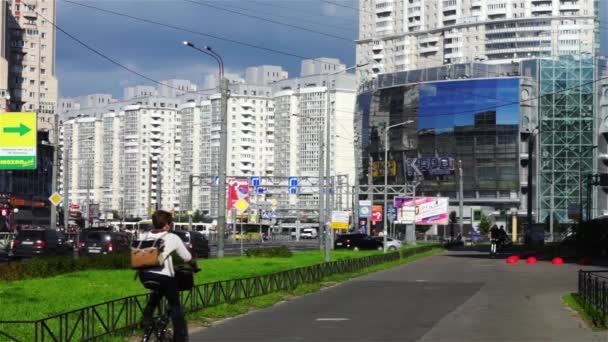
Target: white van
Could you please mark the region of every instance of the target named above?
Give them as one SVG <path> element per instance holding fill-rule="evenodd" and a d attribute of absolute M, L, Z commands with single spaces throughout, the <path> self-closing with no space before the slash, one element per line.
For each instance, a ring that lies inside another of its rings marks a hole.
<path fill-rule="evenodd" d="M 318 233 L 316 228 L 302 228 L 300 234 L 301 238 L 306 239 L 313 239 L 318 237 Z"/>

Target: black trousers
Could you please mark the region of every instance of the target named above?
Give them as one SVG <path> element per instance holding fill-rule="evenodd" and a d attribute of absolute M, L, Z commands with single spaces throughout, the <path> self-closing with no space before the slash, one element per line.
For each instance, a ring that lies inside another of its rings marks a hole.
<path fill-rule="evenodd" d="M 163 297 L 167 298 L 170 311 L 170 315 L 173 325 L 173 338 L 175 342 L 183 342 L 188 341 L 188 332 L 186 322 L 179 298 L 177 287 L 177 282 L 175 278 L 154 273 L 142 271 L 140 274 L 140 279 L 142 283 L 148 281 L 154 281 L 159 284 L 158 288 L 151 295 L 143 314 L 143 323 L 145 327 L 153 321 L 154 312 Z"/>

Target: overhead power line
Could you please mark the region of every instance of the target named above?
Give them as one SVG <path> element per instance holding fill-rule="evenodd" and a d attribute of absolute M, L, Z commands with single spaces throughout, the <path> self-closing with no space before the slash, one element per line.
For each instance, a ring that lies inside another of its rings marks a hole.
<path fill-rule="evenodd" d="M 250 0 L 249 2 L 255 3 L 264 6 L 286 9 L 300 13 L 304 13 L 315 16 L 320 16 L 332 18 L 332 20 L 338 20 L 347 21 L 351 24 L 355 24 L 358 23 L 358 19 L 356 19 L 345 17 L 341 17 L 323 14 L 324 13 L 316 13 L 308 11 L 303 11 L 302 9 L 284 6 L 278 5 L 276 1 L 272 1 L 271 3 L 267 3 L 263 1 Z"/>
<path fill-rule="evenodd" d="M 326 33 L 325 32 L 313 30 L 308 28 L 287 23 L 249 14 L 209 4 L 209 3 L 190 0 L 183 0 L 183 1 L 201 6 L 212 8 L 230 13 L 236 14 L 274 24 L 292 28 L 317 34 L 353 43 L 353 38 L 344 37 Z"/>
<path fill-rule="evenodd" d="M 159 85 L 165 87 L 181 91 L 185 93 L 196 94 L 204 94 L 207 92 L 216 90 L 216 88 L 206 89 L 198 91 L 185 91 L 179 88 L 171 86 L 160 81 L 154 79 L 131 68 L 122 64 L 114 59 L 103 53 L 99 50 L 86 43 L 59 26 L 54 22 L 50 20 L 46 17 L 36 11 L 34 6 L 26 4 L 22 4 L 29 8 L 33 12 L 48 22 L 59 31 L 85 48 L 90 51 L 111 63 L 131 73 L 151 82 Z"/>

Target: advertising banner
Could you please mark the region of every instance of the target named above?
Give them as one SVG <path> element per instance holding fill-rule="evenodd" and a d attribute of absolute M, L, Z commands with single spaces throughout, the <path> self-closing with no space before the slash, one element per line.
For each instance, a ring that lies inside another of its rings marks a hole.
<path fill-rule="evenodd" d="M 398 219 L 398 223 L 409 223 L 412 219 L 411 215 L 415 214 L 415 220 L 417 225 L 444 225 L 448 224 L 448 208 L 449 198 L 445 197 L 416 197 L 416 203 L 414 204 L 413 198 L 398 198 L 400 197 L 394 199 L 394 205 L 397 209 Z M 415 208 L 413 213 L 411 208 Z"/>
<path fill-rule="evenodd" d="M 249 203 L 249 183 L 248 179 L 230 179 L 228 182 L 228 204 L 227 209 L 230 210 L 235 209 L 235 203 L 239 200 L 243 200 Z"/>
<path fill-rule="evenodd" d="M 359 201 L 359 217 L 362 218 L 367 218 L 371 217 L 371 212 L 372 206 L 371 201 L 367 200 L 361 200 L 363 201 Z"/>
<path fill-rule="evenodd" d="M 372 214 L 371 218 L 372 222 L 379 222 L 383 221 L 383 209 L 382 205 L 373 205 L 372 208 Z"/>
<path fill-rule="evenodd" d="M 385 169 L 384 161 L 374 161 L 372 165 L 372 175 L 374 178 L 379 177 L 384 177 L 384 167 Z M 387 165 L 388 175 L 389 177 L 393 177 L 397 175 L 397 162 L 394 160 L 389 160 Z"/>
<path fill-rule="evenodd" d="M 348 211 L 333 211 L 332 214 L 331 221 L 330 225 L 332 229 L 347 229 L 349 228 L 350 216 L 350 212 Z"/>

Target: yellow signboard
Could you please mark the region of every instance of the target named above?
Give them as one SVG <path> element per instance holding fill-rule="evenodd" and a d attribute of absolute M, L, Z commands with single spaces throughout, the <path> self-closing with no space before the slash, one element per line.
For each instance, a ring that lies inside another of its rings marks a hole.
<path fill-rule="evenodd" d="M 347 230 L 349 227 L 349 223 L 347 222 L 331 222 L 331 228 L 334 229 L 343 229 Z"/>
<path fill-rule="evenodd" d="M 37 163 L 37 114 L 32 112 L 25 113 L 0 113 L 0 169 L 8 170 L 31 169 L 36 169 Z"/>
<path fill-rule="evenodd" d="M 372 165 L 372 175 L 373 177 L 377 177 L 384 176 L 384 161 L 374 161 Z M 397 175 L 397 164 L 395 160 L 389 160 L 388 163 L 388 176 L 393 177 Z"/>

